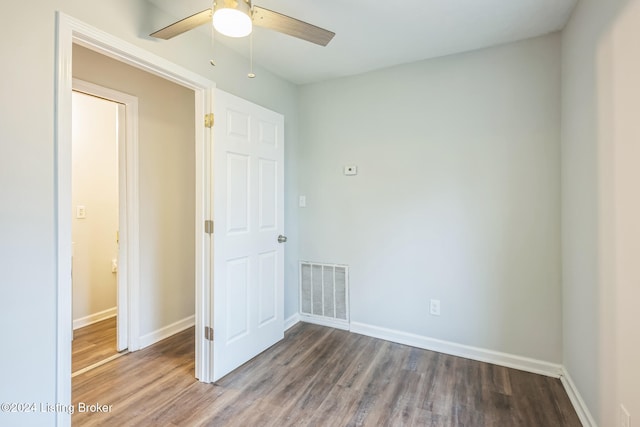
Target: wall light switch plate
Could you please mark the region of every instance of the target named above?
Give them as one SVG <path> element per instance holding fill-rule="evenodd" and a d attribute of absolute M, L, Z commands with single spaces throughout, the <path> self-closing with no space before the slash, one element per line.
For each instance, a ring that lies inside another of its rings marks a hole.
<path fill-rule="evenodd" d="M 79 219 L 85 219 L 86 217 L 86 210 L 85 206 L 82 206 L 80 205 L 76 207 L 76 218 Z"/>
<path fill-rule="evenodd" d="M 299 198 L 299 207 L 303 208 L 306 207 L 306 196 L 302 195 L 300 195 Z"/>
<path fill-rule="evenodd" d="M 344 166 L 344 175 L 348 176 L 352 176 L 357 175 L 357 166 L 355 165 L 346 165 L 348 166 Z"/>

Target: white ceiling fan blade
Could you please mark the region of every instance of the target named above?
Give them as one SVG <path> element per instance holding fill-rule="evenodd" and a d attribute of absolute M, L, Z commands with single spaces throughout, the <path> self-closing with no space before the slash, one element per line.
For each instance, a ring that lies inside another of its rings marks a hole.
<path fill-rule="evenodd" d="M 259 26 L 273 30 L 295 37 L 323 46 L 327 45 L 335 35 L 335 33 L 297 19 L 254 5 L 253 8 L 253 24 Z"/>
<path fill-rule="evenodd" d="M 151 34 L 152 37 L 158 38 L 166 40 L 170 39 L 185 32 L 207 23 L 211 21 L 212 17 L 212 10 L 209 8 L 167 26 Z"/>

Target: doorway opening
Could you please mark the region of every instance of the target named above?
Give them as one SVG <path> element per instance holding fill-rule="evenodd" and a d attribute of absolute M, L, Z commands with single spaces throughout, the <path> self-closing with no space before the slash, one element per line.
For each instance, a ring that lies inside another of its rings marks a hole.
<path fill-rule="evenodd" d="M 136 250 L 138 238 L 137 210 L 136 165 L 127 168 L 127 158 L 137 151 L 137 98 L 74 78 L 72 100 L 72 311 L 73 320 L 72 377 L 105 363 L 126 353 L 127 348 L 137 349 L 136 332 L 129 334 L 130 326 L 136 324 L 137 313 L 129 308 L 138 306 L 129 302 L 130 289 L 138 286 L 138 259 Z"/>
<path fill-rule="evenodd" d="M 104 220 L 92 243 L 98 244 L 98 234 L 110 242 L 101 259 L 94 260 L 92 267 L 96 276 L 101 269 L 103 281 L 118 282 L 117 305 L 113 286 L 99 290 L 103 311 L 113 304 L 118 308 L 118 351 L 128 347 L 131 352 L 146 347 L 194 325 L 195 321 L 195 172 L 194 91 L 104 55 L 77 43 L 73 48 L 74 101 L 73 108 L 73 136 L 72 161 L 72 187 L 83 197 L 100 205 L 100 216 L 110 216 L 110 221 Z M 76 229 L 86 225 L 98 212 L 78 220 L 76 211 L 89 208 L 72 191 L 73 238 L 82 237 Z M 79 278 L 74 276 L 73 310 L 75 319 L 84 306 L 95 302 L 83 291 Z M 118 190 L 120 195 L 119 221 L 113 217 L 116 201 L 108 202 Z M 81 259 L 88 248 L 75 241 L 74 260 Z M 107 254 L 118 246 L 123 250 L 116 261 Z M 127 122 L 136 122 L 136 129 L 123 132 Z M 130 346 L 126 338 L 129 334 L 138 345 Z M 129 262 L 129 256 L 137 253 L 138 262 Z M 127 323 L 136 327 L 134 333 L 128 334 Z M 120 231 L 116 234 L 113 224 L 120 222 Z M 89 140 L 84 142 L 76 140 L 76 134 Z M 115 150 L 115 139 L 121 143 L 120 150 Z M 114 247 L 113 237 L 118 235 L 119 244 Z M 104 147 L 100 147 L 100 139 L 107 139 Z M 110 270 L 104 272 L 105 258 Z M 129 301 L 129 293 L 138 296 Z M 102 183 L 95 175 L 103 175 Z M 138 243 L 130 248 L 130 240 Z"/>
<path fill-rule="evenodd" d="M 71 163 L 72 103 L 74 46 L 78 45 L 132 67 L 191 90 L 191 139 L 189 143 L 195 148 L 189 167 L 194 180 L 195 189 L 191 189 L 193 209 L 191 235 L 194 241 L 195 261 L 191 268 L 195 278 L 190 284 L 187 279 L 181 284 L 187 289 L 195 289 L 195 298 L 191 298 L 190 304 L 196 314 L 185 320 L 195 324 L 197 331 L 203 331 L 210 323 L 210 238 L 204 231 L 205 220 L 210 217 L 210 203 L 211 187 L 209 176 L 205 171 L 209 170 L 211 142 L 211 130 L 204 128 L 201 121 L 193 118 L 202 117 L 211 109 L 213 82 L 183 68 L 59 12 L 56 15 L 57 30 L 56 45 L 56 110 L 55 162 L 56 178 L 55 182 L 57 279 L 57 334 L 56 403 L 71 404 L 72 289 L 71 270 L 72 251 L 71 230 L 72 207 L 71 192 Z M 169 335 L 172 331 L 186 327 L 181 320 L 154 331 L 142 318 L 136 324 L 129 325 L 129 341 L 139 339 L 140 348 Z M 209 356 L 211 345 L 202 334 L 195 333 L 195 377 L 204 382 L 210 382 Z M 163 244 L 167 246 L 172 244 L 171 221 L 161 224 L 160 232 L 155 234 L 158 245 L 152 245 L 152 250 Z M 57 425 L 69 425 L 71 420 L 70 414 L 61 412 L 56 414 Z M 164 314 L 174 314 L 171 308 L 161 306 L 159 310 L 150 314 L 151 322 Z M 140 257 L 140 270 L 146 268 L 145 262 L 149 252 Z M 142 296 L 129 293 L 129 304 Z M 172 303 L 171 298 L 161 298 L 153 302 Z M 149 194 L 162 196 L 163 187 Z M 148 222 L 140 220 L 141 228 L 149 226 Z M 136 326 L 141 327 L 135 335 L 130 332 Z M 179 199 L 174 206 L 186 206 Z M 149 286 L 158 286 L 154 280 L 149 280 Z M 144 284 L 140 283 L 138 291 L 142 293 Z M 122 266 L 120 262 L 118 273 L 122 274 Z M 168 265 L 173 259 L 163 259 Z M 153 122 L 161 127 L 163 122 Z"/>

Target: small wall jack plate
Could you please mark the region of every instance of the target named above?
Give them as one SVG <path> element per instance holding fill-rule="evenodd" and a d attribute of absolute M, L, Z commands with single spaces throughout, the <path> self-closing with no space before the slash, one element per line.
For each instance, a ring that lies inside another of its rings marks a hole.
<path fill-rule="evenodd" d="M 346 165 L 348 166 L 344 166 L 344 175 L 348 176 L 352 176 L 357 175 L 357 166 L 353 165 Z"/>

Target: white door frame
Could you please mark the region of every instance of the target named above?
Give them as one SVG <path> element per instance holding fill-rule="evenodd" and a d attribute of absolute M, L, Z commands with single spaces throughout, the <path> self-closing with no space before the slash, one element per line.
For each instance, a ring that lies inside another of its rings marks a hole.
<path fill-rule="evenodd" d="M 120 104 L 118 108 L 118 220 L 119 226 L 117 292 L 117 351 L 127 350 L 134 351 L 139 349 L 139 222 L 138 147 L 138 98 L 134 96 L 82 80 L 73 78 L 73 90 Z M 125 120 L 123 133 L 121 119 Z"/>
<path fill-rule="evenodd" d="M 209 238 L 204 232 L 204 220 L 210 218 L 208 198 L 210 194 L 209 182 L 204 178 L 208 161 L 206 153 L 210 153 L 211 131 L 203 127 L 203 115 L 210 111 L 212 89 L 216 87 L 214 82 L 134 45 L 95 28 L 63 13 L 56 12 L 55 102 L 55 129 L 54 140 L 55 184 L 54 207 L 55 211 L 57 312 L 56 404 L 71 405 L 71 343 L 72 321 L 71 296 L 71 168 L 72 66 L 72 47 L 75 43 L 193 90 L 195 94 L 195 147 L 196 163 L 195 167 L 196 189 L 196 330 L 201 331 L 210 324 L 210 296 L 208 262 L 210 255 Z M 196 378 L 204 382 L 210 382 L 210 346 L 205 343 L 203 334 L 196 333 Z M 56 426 L 67 426 L 71 425 L 71 415 L 64 410 L 56 413 Z"/>

